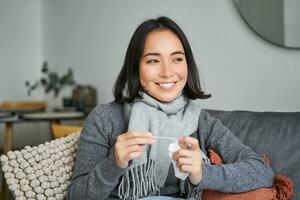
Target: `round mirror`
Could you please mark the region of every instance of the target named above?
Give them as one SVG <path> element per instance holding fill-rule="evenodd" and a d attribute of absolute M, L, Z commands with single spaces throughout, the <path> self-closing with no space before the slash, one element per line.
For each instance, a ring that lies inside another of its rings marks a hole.
<path fill-rule="evenodd" d="M 244 20 L 249 26 L 255 32 L 260 36 L 266 40 L 280 46 L 288 48 L 300 48 L 300 0 L 234 0 L 235 4 L 238 9 L 240 14 Z"/>

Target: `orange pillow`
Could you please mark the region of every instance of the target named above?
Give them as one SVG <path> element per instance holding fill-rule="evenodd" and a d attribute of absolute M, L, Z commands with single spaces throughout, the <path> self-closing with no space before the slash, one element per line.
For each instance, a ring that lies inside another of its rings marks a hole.
<path fill-rule="evenodd" d="M 292 180 L 288 177 L 281 175 L 276 175 L 274 178 L 274 186 L 271 188 L 260 188 L 252 191 L 240 193 L 225 193 L 213 190 L 204 190 L 203 192 L 202 199 L 205 200 L 287 200 L 291 199 L 294 195 L 292 183 Z M 209 152 L 209 157 L 211 161 L 212 164 L 222 164 L 224 163 L 221 157 L 217 153 L 212 150 L 208 150 Z M 266 164 L 270 164 L 271 163 L 270 159 L 266 156 L 262 157 Z"/>
<path fill-rule="evenodd" d="M 205 200 L 277 200 L 276 197 L 276 191 L 273 190 L 273 188 L 261 188 L 249 192 L 239 193 L 225 193 L 217 191 L 211 190 L 204 190 L 203 192 L 202 199 Z"/>

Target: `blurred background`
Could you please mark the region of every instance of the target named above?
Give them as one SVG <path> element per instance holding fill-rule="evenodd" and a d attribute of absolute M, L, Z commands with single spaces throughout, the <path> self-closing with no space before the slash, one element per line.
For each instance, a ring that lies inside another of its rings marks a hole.
<path fill-rule="evenodd" d="M 255 30 L 255 25 L 251 25 L 251 17 L 263 28 L 274 22 L 280 22 L 280 27 L 275 25 L 265 34 L 273 33 L 282 41 L 287 34 L 279 28 L 285 27 L 289 24 L 283 20 L 293 17 L 283 10 L 289 7 L 299 12 L 299 0 L 289 0 L 292 5 L 283 0 L 273 0 L 271 6 L 260 6 L 256 8 L 273 8 L 272 12 L 267 10 L 257 10 L 252 4 L 252 12 L 247 12 L 247 6 L 244 1 L 222 0 L 191 0 L 187 1 L 175 0 L 154 0 L 150 1 L 140 0 L 129 0 L 125 1 L 115 0 L 0 0 L 0 102 L 8 100 L 45 100 L 49 103 L 55 101 L 51 92 L 46 94 L 42 88 L 37 88 L 28 96 L 25 81 L 32 83 L 41 78 L 41 71 L 43 63 L 47 60 L 49 69 L 59 74 L 63 74 L 72 68 L 74 80 L 81 85 L 90 86 L 96 90 L 96 105 L 112 101 L 112 87 L 122 65 L 128 43 L 136 27 L 146 19 L 158 17 L 162 15 L 168 16 L 178 23 L 188 37 L 200 72 L 202 85 L 207 92 L 212 94 L 212 99 L 197 101 L 204 108 L 227 110 L 280 111 L 300 111 L 300 50 L 291 45 L 290 39 L 287 45 L 265 40 L 261 37 L 264 33 Z M 14 125 L 13 147 L 17 148 L 26 145 L 35 145 L 50 139 L 48 123 L 22 123 Z M 0 123 L 0 149 L 3 145 L 4 124 Z M 294 20 L 291 27 L 299 30 L 299 14 L 298 20 Z M 70 89 L 65 89 L 58 98 L 61 103 L 64 94 L 70 93 Z M 280 18 L 275 18 L 276 10 L 280 13 Z M 255 2 L 268 2 L 264 0 Z"/>
<path fill-rule="evenodd" d="M 164 15 L 169 17 L 179 24 L 188 37 L 199 69 L 202 86 L 206 92 L 212 94 L 212 99 L 197 101 L 203 108 L 226 110 L 272 111 L 287 112 L 300 110 L 300 15 L 300 2 L 296 0 L 193 0 L 186 1 L 176 0 L 129 0 L 125 1 L 114 0 L 0 0 L 0 103 L 7 101 L 45 101 L 51 109 L 68 110 L 74 108 L 87 114 L 95 105 L 113 101 L 112 91 L 113 85 L 122 65 L 128 43 L 134 31 L 140 23 L 147 19 Z M 36 145 L 52 139 L 49 127 L 49 121 L 43 120 L 34 123 L 24 122 L 20 123 L 17 118 L 13 125 L 12 149 L 22 148 L 26 145 Z M 7 129 L 7 121 L 0 119 L 0 153 L 3 152 L 4 134 Z M 70 124 L 81 125 L 85 118 L 66 122 Z"/>

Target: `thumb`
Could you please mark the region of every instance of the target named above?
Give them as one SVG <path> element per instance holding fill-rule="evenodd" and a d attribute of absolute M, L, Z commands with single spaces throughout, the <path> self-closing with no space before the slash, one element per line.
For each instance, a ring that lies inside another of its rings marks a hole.
<path fill-rule="evenodd" d="M 200 149 L 198 140 L 192 137 L 186 136 L 188 137 L 184 137 L 184 143 L 186 144 L 187 148 L 192 150 L 196 150 Z"/>
<path fill-rule="evenodd" d="M 180 148 L 185 149 L 189 149 L 189 147 L 187 143 L 185 141 L 185 137 L 184 136 L 180 136 L 178 140 L 178 145 L 179 143 Z"/>

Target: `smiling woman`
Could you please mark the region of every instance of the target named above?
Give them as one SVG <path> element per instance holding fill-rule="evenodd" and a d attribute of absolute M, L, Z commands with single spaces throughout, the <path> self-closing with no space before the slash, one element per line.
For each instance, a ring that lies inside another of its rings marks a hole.
<path fill-rule="evenodd" d="M 207 188 L 227 192 L 241 192 L 261 187 L 271 187 L 273 175 L 272 169 L 261 160 L 260 156 L 247 147 L 216 119 L 212 117 L 192 100 L 199 99 L 204 99 L 211 96 L 205 94 L 201 87 L 197 67 L 188 41 L 184 33 L 176 23 L 167 17 L 146 20 L 135 31 L 128 46 L 123 66 L 116 81 L 114 91 L 115 101 L 99 106 L 92 111 L 86 120 L 79 143 L 75 168 L 68 192 L 68 199 L 129 200 L 153 199 L 158 200 L 201 199 L 202 191 Z M 215 166 L 210 164 L 206 158 L 208 148 L 218 149 L 222 157 L 230 165 Z"/>

